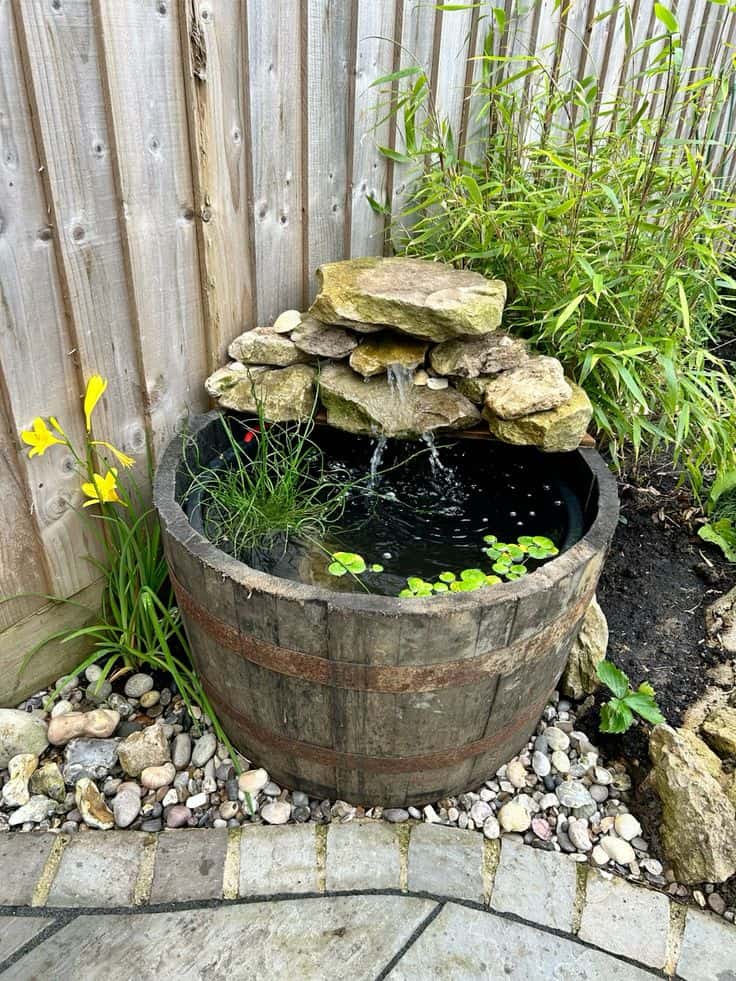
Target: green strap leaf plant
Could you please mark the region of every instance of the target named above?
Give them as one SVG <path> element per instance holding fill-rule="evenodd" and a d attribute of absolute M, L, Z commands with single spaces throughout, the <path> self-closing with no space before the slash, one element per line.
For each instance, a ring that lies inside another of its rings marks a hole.
<path fill-rule="evenodd" d="M 600 732 L 618 734 L 626 731 L 633 725 L 636 715 L 653 725 L 662 724 L 665 720 L 656 703 L 654 689 L 645 681 L 636 690 L 632 689 L 627 675 L 608 660 L 602 660 L 596 667 L 597 676 L 614 697 L 601 706 Z"/>

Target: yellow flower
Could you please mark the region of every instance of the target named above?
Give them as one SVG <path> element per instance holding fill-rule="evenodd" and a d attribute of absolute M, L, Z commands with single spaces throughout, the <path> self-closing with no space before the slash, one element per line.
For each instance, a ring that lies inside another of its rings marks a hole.
<path fill-rule="evenodd" d="M 106 379 L 98 375 L 93 375 L 88 381 L 84 399 L 84 410 L 86 422 L 86 428 L 89 433 L 91 424 L 90 419 L 93 410 L 106 389 L 108 383 Z"/>
<path fill-rule="evenodd" d="M 32 424 L 32 430 L 26 430 L 21 432 L 21 438 L 23 442 L 30 446 L 29 457 L 38 456 L 42 456 L 49 447 L 55 444 L 66 444 L 66 440 L 58 438 L 49 429 L 44 419 L 37 417 Z M 52 418 L 52 426 L 55 422 Z M 55 425 L 59 432 L 58 425 Z"/>
<path fill-rule="evenodd" d="M 99 440 L 90 441 L 92 445 L 99 445 L 103 446 L 115 456 L 118 461 L 124 468 L 129 468 L 135 465 L 135 459 L 122 452 L 108 442 Z"/>
<path fill-rule="evenodd" d="M 92 474 L 93 482 L 86 482 L 82 484 L 82 492 L 91 499 L 84 502 L 84 507 L 90 506 L 96 503 L 108 502 L 112 502 L 125 504 L 118 495 L 117 486 L 117 469 L 111 468 L 104 477 L 96 472 Z"/>

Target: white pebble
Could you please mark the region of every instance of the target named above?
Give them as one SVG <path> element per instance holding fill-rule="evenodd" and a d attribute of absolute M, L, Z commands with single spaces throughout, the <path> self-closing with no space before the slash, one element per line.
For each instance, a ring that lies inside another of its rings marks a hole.
<path fill-rule="evenodd" d="M 628 813 L 616 815 L 614 825 L 616 833 L 623 839 L 629 843 L 633 838 L 641 835 L 642 829 L 638 820 L 632 815 Z"/>

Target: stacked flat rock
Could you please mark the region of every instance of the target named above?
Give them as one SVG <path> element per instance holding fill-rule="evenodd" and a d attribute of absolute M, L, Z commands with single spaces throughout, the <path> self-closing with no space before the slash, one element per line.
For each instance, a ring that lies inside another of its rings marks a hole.
<path fill-rule="evenodd" d="M 524 341 L 499 330 L 507 291 L 504 283 L 444 264 L 417 259 L 368 257 L 325 264 L 317 270 L 320 290 L 308 313 L 285 310 L 271 326 L 259 327 L 237 337 L 230 346 L 231 363 L 215 372 L 206 382 L 207 391 L 223 408 L 252 413 L 260 402 L 270 421 L 305 420 L 319 400 L 331 425 L 356 434 L 412 437 L 436 430 L 458 430 L 478 425 L 483 417 L 496 438 L 509 443 L 537 446 L 548 452 L 576 449 L 593 413 L 584 391 L 567 379 L 557 359 L 530 354 Z"/>

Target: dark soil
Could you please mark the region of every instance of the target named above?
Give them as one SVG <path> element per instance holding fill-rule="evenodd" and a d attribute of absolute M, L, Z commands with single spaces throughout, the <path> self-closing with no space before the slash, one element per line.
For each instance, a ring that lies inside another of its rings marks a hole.
<path fill-rule="evenodd" d="M 735 583 L 736 571 L 722 556 L 718 549 L 700 540 L 692 523 L 696 516 L 685 492 L 673 489 L 670 475 L 655 473 L 637 487 L 627 484 L 620 486 L 621 518 L 599 585 L 598 598 L 608 620 L 610 631 L 608 657 L 628 675 L 634 687 L 646 680 L 654 687 L 659 707 L 670 725 L 679 726 L 688 707 L 699 698 L 710 682 L 706 670 L 728 659 L 721 650 L 706 644 L 704 609 Z"/>

